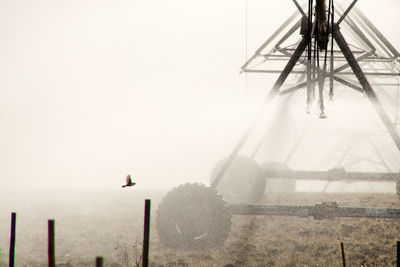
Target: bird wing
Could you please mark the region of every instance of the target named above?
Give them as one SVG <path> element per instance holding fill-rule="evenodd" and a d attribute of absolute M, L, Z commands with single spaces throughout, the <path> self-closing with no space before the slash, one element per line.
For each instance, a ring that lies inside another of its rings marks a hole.
<path fill-rule="evenodd" d="M 126 179 L 126 183 L 129 184 L 131 183 L 131 176 L 129 175 L 127 175 Z"/>

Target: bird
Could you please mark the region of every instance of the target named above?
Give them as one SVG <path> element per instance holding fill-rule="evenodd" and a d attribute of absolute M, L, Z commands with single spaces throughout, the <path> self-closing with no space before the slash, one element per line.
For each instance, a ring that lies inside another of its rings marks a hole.
<path fill-rule="evenodd" d="M 133 186 L 137 183 L 132 182 L 131 178 L 132 177 L 128 174 L 126 178 L 126 185 L 122 185 L 122 188 L 130 186 Z"/>

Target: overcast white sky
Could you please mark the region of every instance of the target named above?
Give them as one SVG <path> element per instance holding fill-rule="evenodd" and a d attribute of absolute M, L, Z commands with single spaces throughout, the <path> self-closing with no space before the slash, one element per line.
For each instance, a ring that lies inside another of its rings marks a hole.
<path fill-rule="evenodd" d="M 101 187 L 118 188 L 127 173 L 132 173 L 140 188 L 165 188 L 191 181 L 207 183 L 209 173 L 215 162 L 229 154 L 246 124 L 247 114 L 270 89 L 273 76 L 266 77 L 264 82 L 249 87 L 246 96 L 244 75 L 239 75 L 239 70 L 245 59 L 245 0 L 205 0 L 199 1 L 177 0 L 34 0 L 0 0 L 0 184 L 2 188 L 17 186 L 22 181 L 29 186 L 82 188 L 96 184 Z M 291 1 L 248 0 L 248 54 L 252 53 L 296 8 Z M 400 48 L 400 34 L 398 24 L 398 12 L 400 5 L 399 0 L 359 0 L 358 6 L 392 42 L 396 48 Z"/>

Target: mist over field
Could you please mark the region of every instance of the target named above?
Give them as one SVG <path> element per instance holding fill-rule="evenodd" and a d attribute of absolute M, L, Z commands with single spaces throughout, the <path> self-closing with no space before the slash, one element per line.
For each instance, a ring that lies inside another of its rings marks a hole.
<path fill-rule="evenodd" d="M 1 95 L 1 183 L 17 190 L 21 181 L 30 187 L 71 188 L 116 187 L 127 173 L 133 173 L 142 189 L 170 188 L 187 181 L 208 182 L 208 175 L 214 164 L 229 153 L 275 80 L 275 75 L 248 75 L 247 94 L 245 87 L 245 74 L 237 74 L 245 59 L 245 1 L 213 1 L 197 3 L 182 1 L 88 1 L 2 1 L 0 30 L 2 34 L 0 71 Z M 291 0 L 276 4 L 259 1 L 248 1 L 248 56 L 296 9 Z M 396 18 L 397 2 L 386 0 L 379 9 L 369 1 L 361 1 L 357 4 L 396 47 L 400 46 L 398 31 L 390 18 Z M 304 105 L 292 107 L 299 116 L 304 115 Z M 353 112 L 347 104 L 348 113 Z"/>
<path fill-rule="evenodd" d="M 213 168 L 229 155 L 261 105 L 279 74 L 239 74 L 240 67 L 286 18 L 296 11 L 293 1 L 229 0 L 206 1 L 162 0 L 62 0 L 0 1 L 0 264 L 5 266 L 8 259 L 10 212 L 17 211 L 17 266 L 39 266 L 47 261 L 47 219 L 54 218 L 56 222 L 58 262 L 86 266 L 98 255 L 104 255 L 108 264 L 115 262 L 128 266 L 140 257 L 141 249 L 144 198 L 152 198 L 152 220 L 156 217 L 159 203 L 169 190 L 185 183 L 198 183 L 210 185 Z M 261 139 L 265 140 L 255 160 L 261 166 L 270 163 L 278 163 L 292 170 L 328 171 L 336 168 L 338 162 L 346 163 L 346 171 L 363 172 L 400 172 L 400 154 L 380 119 L 366 97 L 339 85 L 335 92 L 335 101 L 327 103 L 327 120 L 319 119 L 317 106 L 307 115 L 305 90 L 274 100 L 264 111 L 261 122 L 241 151 L 242 155 L 250 155 Z M 241 266 L 240 256 L 246 254 L 253 267 L 263 262 L 262 255 L 268 241 L 277 246 L 280 237 L 274 234 L 267 241 L 263 237 L 282 228 L 287 230 L 281 242 L 290 249 L 314 249 L 313 264 L 324 247 L 331 234 L 335 241 L 344 240 L 350 243 L 350 251 L 361 255 L 363 250 L 352 243 L 358 237 L 375 229 L 374 238 L 384 235 L 387 226 L 387 243 L 362 239 L 368 252 L 378 247 L 385 251 L 377 262 L 389 263 L 390 248 L 398 236 L 399 222 L 385 219 L 374 221 L 362 220 L 360 233 L 351 227 L 359 222 L 338 219 L 336 228 L 327 222 L 311 222 L 304 218 L 300 219 L 303 228 L 310 224 L 319 231 L 328 229 L 320 240 L 312 232 L 308 235 L 296 232 L 296 218 L 241 218 L 233 217 L 233 231 L 221 253 L 213 251 L 191 253 L 171 250 L 162 246 L 153 223 L 151 233 L 152 262 L 178 267 L 180 259 L 191 267 L 198 261 L 209 267 L 212 262 Z M 312 205 L 319 201 L 336 201 L 343 205 L 399 206 L 394 182 L 374 183 L 358 182 L 351 183 L 297 180 L 294 185 L 296 196 L 265 193 L 262 200 L 285 205 L 285 200 Z M 400 47 L 400 31 L 396 23 L 400 3 L 396 0 L 358 1 L 357 5 L 399 51 Z M 398 118 L 398 89 L 387 94 L 396 102 L 389 116 Z M 131 174 L 136 186 L 122 189 L 127 174 Z M 279 254 L 288 265 L 291 261 L 280 249 Z M 399 84 L 399 78 L 391 77 L 386 82 Z M 275 253 L 269 246 L 266 253 L 271 258 Z M 340 157 L 350 147 L 349 158 Z M 303 238 L 308 245 L 293 243 Z M 328 245 L 326 251 L 334 252 L 334 246 Z M 123 256 L 129 251 L 129 255 L 129 265 Z M 345 7 L 352 1 L 340 1 Z M 308 192 L 318 193 L 316 198 Z"/>

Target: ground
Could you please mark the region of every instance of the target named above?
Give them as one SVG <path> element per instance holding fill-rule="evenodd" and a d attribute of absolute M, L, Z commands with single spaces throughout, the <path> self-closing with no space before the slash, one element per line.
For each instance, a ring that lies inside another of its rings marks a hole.
<path fill-rule="evenodd" d="M 27 192 L 21 195 L 0 195 L 0 242 L 2 266 L 7 266 L 9 245 L 10 217 L 11 210 L 17 212 L 16 266 L 47 266 L 47 219 L 55 219 L 56 231 L 56 253 L 57 263 L 71 264 L 63 266 L 94 266 L 95 256 L 104 256 L 106 266 L 134 266 L 140 260 L 144 206 L 144 199 L 152 198 L 152 223 L 156 214 L 157 206 L 166 192 L 162 191 L 146 192 L 134 189 L 122 190 L 95 191 Z M 347 262 L 347 266 L 395 266 L 396 254 L 396 241 L 400 239 L 400 220 L 390 219 L 357 219 L 341 218 L 318 220 L 312 218 L 247 216 L 233 216 L 230 235 L 222 247 L 205 250 L 177 250 L 166 248 L 159 241 L 154 222 L 151 226 L 150 261 L 152 266 L 341 266 L 340 242 L 344 243 Z M 344 206 L 400 207 L 400 201 L 395 194 L 378 194 L 360 193 L 356 194 L 288 193 L 267 193 L 260 202 L 272 204 L 313 204 L 320 201 L 335 201 Z"/>

